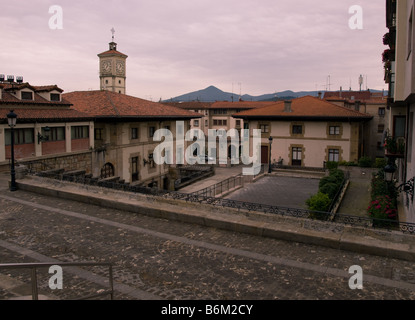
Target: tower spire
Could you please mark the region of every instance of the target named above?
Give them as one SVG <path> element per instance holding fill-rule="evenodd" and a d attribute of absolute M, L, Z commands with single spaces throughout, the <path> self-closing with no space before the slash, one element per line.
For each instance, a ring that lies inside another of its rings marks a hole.
<path fill-rule="evenodd" d="M 117 45 L 114 41 L 114 39 L 115 29 L 113 28 L 110 30 L 112 34 L 112 42 L 109 43 L 109 49 L 112 50 L 117 50 L 116 45 Z"/>
<path fill-rule="evenodd" d="M 110 30 L 112 34 L 112 42 L 114 42 L 114 37 L 115 31 L 114 27 Z"/>

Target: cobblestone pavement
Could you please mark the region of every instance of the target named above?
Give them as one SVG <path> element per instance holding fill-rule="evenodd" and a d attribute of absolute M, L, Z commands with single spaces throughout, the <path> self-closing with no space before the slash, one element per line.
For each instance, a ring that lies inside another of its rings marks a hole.
<path fill-rule="evenodd" d="M 331 299 L 415 299 L 415 270 L 413 262 L 404 261 L 254 236 L 155 218 L 57 198 L 47 197 L 23 191 L 11 192 L 3 187 L 0 197 L 0 263 L 41 262 L 110 262 L 114 263 L 115 299 L 123 300 L 152 299 L 187 300 L 207 300 L 246 299 L 261 300 L 284 299 L 298 300 Z M 98 292 L 108 284 L 108 272 L 101 268 L 84 269 L 74 268 L 64 271 L 63 290 L 49 290 L 48 279 L 52 276 L 45 270 L 39 272 L 40 293 L 50 298 L 68 299 Z M 11 291 L 9 281 L 23 285 L 28 282 L 28 275 L 20 270 L 2 270 L 0 274 L 0 299 L 9 299 L 17 295 L 17 289 Z M 350 290 L 348 269 L 355 264 L 363 268 L 363 290 Z"/>

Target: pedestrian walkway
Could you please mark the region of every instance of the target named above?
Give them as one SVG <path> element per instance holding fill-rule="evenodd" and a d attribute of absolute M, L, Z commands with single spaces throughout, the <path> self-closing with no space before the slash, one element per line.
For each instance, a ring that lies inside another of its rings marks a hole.
<path fill-rule="evenodd" d="M 216 166 L 214 175 L 205 179 L 198 181 L 177 191 L 184 193 L 193 193 L 212 186 L 225 180 L 232 177 L 242 174 L 242 169 L 246 166 L 240 165 L 230 167 L 224 167 Z"/>
<path fill-rule="evenodd" d="M 355 167 L 351 167 L 346 170 L 350 172 L 350 182 L 338 211 L 338 213 L 358 216 L 367 217 L 367 208 L 370 203 L 371 195 L 371 184 L 372 174 L 378 171 L 378 169 L 366 168 Z"/>

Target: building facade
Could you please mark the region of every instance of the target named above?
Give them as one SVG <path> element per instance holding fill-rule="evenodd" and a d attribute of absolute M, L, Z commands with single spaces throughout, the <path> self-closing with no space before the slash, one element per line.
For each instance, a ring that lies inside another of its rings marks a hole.
<path fill-rule="evenodd" d="M 261 145 L 260 154 L 262 163 L 280 162 L 284 165 L 303 167 L 314 167 L 323 168 L 328 161 L 350 161 L 357 162 L 361 155 L 363 126 L 364 122 L 370 121 L 372 116 L 327 102 L 315 97 L 308 96 L 288 101 L 283 101 L 264 107 L 241 112 L 233 116 L 237 119 L 243 119 L 250 132 L 251 142 L 253 138 L 253 128 L 261 131 Z M 250 154 L 253 154 L 253 143 L 250 143 Z"/>
<path fill-rule="evenodd" d="M 363 131 L 363 146 L 362 155 L 370 157 L 373 161 L 377 158 L 384 158 L 384 136 L 389 126 L 389 110 L 387 107 L 387 97 L 381 92 L 372 92 L 368 90 L 364 91 L 344 91 L 340 90 L 335 92 L 324 92 L 324 98 L 325 100 L 335 104 L 362 112 L 373 116 L 373 119 L 365 124 Z"/>
<path fill-rule="evenodd" d="M 19 162 L 37 161 L 51 157 L 66 157 L 80 153 L 88 152 L 94 145 L 93 135 L 94 125 L 91 117 L 75 110 L 71 109 L 71 104 L 62 97 L 63 90 L 55 85 L 47 86 L 33 86 L 27 83 L 3 82 L 0 86 L 0 162 L 6 169 L 11 159 L 11 130 L 7 123 L 7 115 L 12 109 L 17 116 L 17 124 L 14 130 L 14 149 L 15 159 Z M 86 169 L 90 172 L 90 166 Z"/>
<path fill-rule="evenodd" d="M 415 14 L 415 0 L 386 0 L 386 25 L 389 31 L 385 34 L 383 39 L 384 43 L 387 47 L 383 54 L 383 59 L 385 71 L 385 82 L 389 84 L 389 91 L 388 108 L 390 108 L 390 115 L 388 131 L 389 135 L 398 141 L 403 142 L 405 147 L 403 151 L 402 157 L 394 158 L 389 157 L 397 167 L 395 177 L 398 181 L 400 193 L 400 198 L 399 217 L 401 221 L 415 223 L 415 210 L 414 203 L 413 186 L 415 174 L 415 151 L 413 146 L 415 137 L 414 129 L 415 99 L 415 56 L 414 52 L 415 32 L 414 22 Z"/>
<path fill-rule="evenodd" d="M 81 91 L 64 94 L 64 98 L 73 104 L 73 108 L 92 117 L 95 123 L 94 130 L 93 170 L 92 175 L 101 179 L 112 179 L 116 178 L 133 185 L 140 185 L 168 189 L 171 183 L 169 173 L 169 169 L 179 163 L 185 163 L 185 152 L 190 142 L 186 141 L 182 143 L 176 141 L 176 133 L 183 134 L 190 129 L 190 119 L 199 118 L 199 114 L 181 109 L 106 90 L 99 91 Z M 173 157 L 172 165 L 164 164 L 158 165 L 154 158 L 154 151 L 161 141 L 154 141 L 154 134 L 159 129 L 169 129 L 173 135 L 173 146 L 172 155 L 163 155 Z"/>

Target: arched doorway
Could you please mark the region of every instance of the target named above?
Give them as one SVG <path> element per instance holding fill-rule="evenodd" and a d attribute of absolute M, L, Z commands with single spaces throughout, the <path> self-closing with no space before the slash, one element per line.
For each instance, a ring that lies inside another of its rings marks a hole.
<path fill-rule="evenodd" d="M 110 163 L 106 163 L 101 169 L 101 179 L 107 178 L 109 177 L 113 177 L 115 175 L 114 166 Z"/>

